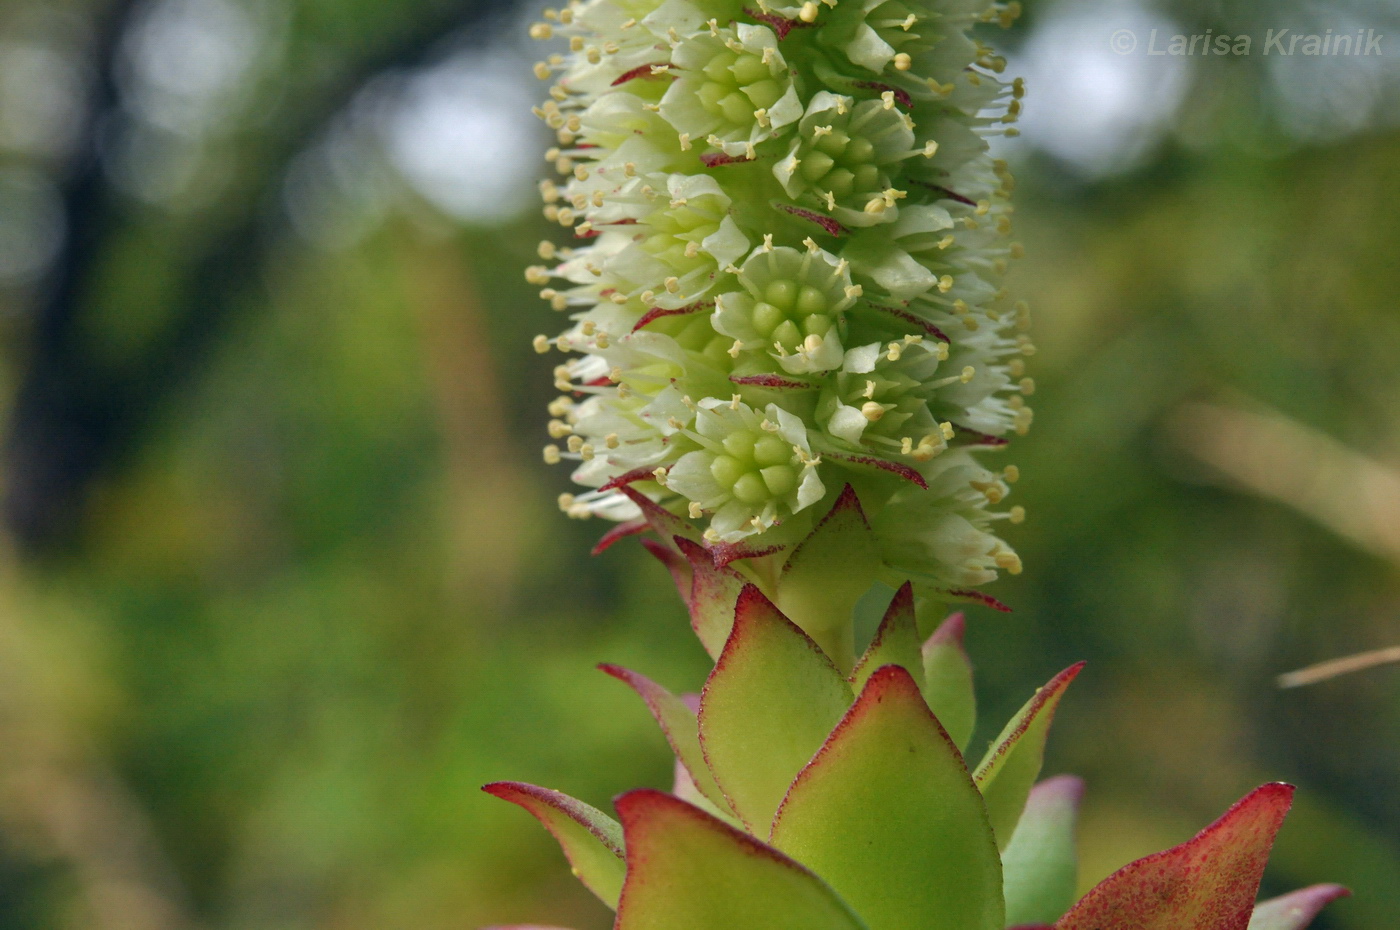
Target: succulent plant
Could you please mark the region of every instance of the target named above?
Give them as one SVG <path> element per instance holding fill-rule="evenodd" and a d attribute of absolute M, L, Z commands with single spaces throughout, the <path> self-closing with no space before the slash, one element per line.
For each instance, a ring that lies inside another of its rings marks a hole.
<path fill-rule="evenodd" d="M 699 695 L 675 695 L 638 673 L 610 665 L 601 667 L 641 696 L 676 756 L 676 779 L 670 793 L 641 788 L 616 799 L 617 819 L 553 790 L 505 781 L 484 790 L 527 809 L 557 837 L 580 880 L 616 912 L 618 930 L 743 930 L 996 930 L 1049 926 L 1057 930 L 1301 930 L 1327 902 L 1345 893 L 1338 885 L 1317 886 L 1256 906 L 1255 898 L 1272 841 L 1291 803 L 1292 787 L 1270 783 L 1249 794 L 1194 840 L 1130 864 L 1076 902 L 1075 817 L 1083 785 L 1066 775 L 1038 782 L 1051 720 L 1081 665 L 1070 666 L 1037 691 L 999 733 L 974 768 L 963 759 L 976 716 L 971 667 L 962 645 L 964 618 L 956 613 L 921 638 L 912 584 L 897 590 L 870 644 L 854 664 L 843 665 L 761 591 L 684 534 L 665 541 L 646 540 L 670 567 L 690 606 L 694 630 L 716 662 Z M 834 552 L 865 520 L 849 488 L 833 511 L 794 550 L 788 584 L 802 582 L 804 553 Z"/>
<path fill-rule="evenodd" d="M 1020 6 L 973 0 L 757 0 L 586 0 L 547 13 L 531 33 L 569 45 L 536 66 L 540 78 L 558 77 L 538 115 L 559 134 L 549 159 L 566 181 L 542 183 L 545 213 L 584 243 L 565 248 L 546 241 L 527 277 L 571 323 L 559 337 L 537 336 L 536 349 L 572 353 L 557 369 L 547 462 L 575 461 L 574 480 L 589 490 L 560 498 L 569 515 L 616 519 L 597 551 L 633 534 L 668 568 L 714 667 L 699 695 L 675 695 L 635 671 L 603 666 L 642 697 L 677 757 L 672 791 L 633 790 L 615 800 L 617 818 L 551 789 L 504 781 L 484 789 L 529 811 L 552 832 L 584 885 L 616 911 L 617 930 L 1301 930 L 1342 888 L 1325 884 L 1255 906 L 1264 863 L 1293 791 L 1282 783 L 1259 787 L 1189 843 L 1128 865 L 1076 902 L 1075 819 L 1082 783 L 1066 775 L 1038 782 L 1051 718 L 1081 666 L 1069 667 L 1029 698 L 973 768 L 964 759 L 976 714 L 961 614 L 934 622 L 950 599 L 1006 608 L 975 589 L 1021 563 L 992 527 L 1025 516 L 1019 507 L 998 511 L 1018 472 L 985 468 L 976 456 L 1030 427 L 1027 310 L 1006 304 L 1000 277 L 1020 248 L 1011 242 L 1010 172 L 987 152 L 987 136 L 1013 132 L 1023 86 L 999 78 L 1005 62 L 969 33 L 977 23 L 1014 21 Z M 877 582 L 895 591 L 873 640 L 857 656 L 854 610 Z"/>

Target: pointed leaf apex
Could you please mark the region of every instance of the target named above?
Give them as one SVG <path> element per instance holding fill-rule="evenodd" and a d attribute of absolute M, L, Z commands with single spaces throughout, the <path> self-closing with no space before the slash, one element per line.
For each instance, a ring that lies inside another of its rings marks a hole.
<path fill-rule="evenodd" d="M 623 834 L 620 825 L 602 812 L 580 801 L 556 791 L 519 782 L 497 782 L 483 786 L 483 791 L 522 808 L 536 818 L 556 839 L 576 875 L 585 886 L 610 907 L 616 907 L 625 876 Z"/>
<path fill-rule="evenodd" d="M 1301 889 L 1283 896 L 1259 903 L 1255 908 L 1248 926 L 1248 930 L 1304 930 L 1328 903 L 1351 895 L 1350 889 L 1336 884 L 1320 884 Z"/>
<path fill-rule="evenodd" d="M 1182 926 L 1198 930 L 1246 930 L 1253 912 L 1258 886 L 1275 836 L 1291 804 L 1294 787 L 1283 783 L 1271 783 L 1254 790 L 1189 842 L 1126 865 L 1094 888 L 1056 924 L 1056 930 L 1093 930 L 1129 919 L 1136 930 L 1176 930 Z"/>
<path fill-rule="evenodd" d="M 565 815 L 583 827 L 608 849 L 620 858 L 624 855 L 621 845 L 586 814 L 600 812 L 560 792 L 521 782 L 502 781 L 490 783 L 481 787 L 484 792 L 523 808 L 543 821 L 538 811 L 542 808 L 548 808 Z"/>
<path fill-rule="evenodd" d="M 672 541 L 689 565 L 689 587 L 683 593 L 691 618 L 691 625 L 706 650 L 712 658 L 717 658 L 729 636 L 733 624 L 736 599 L 745 583 L 743 577 L 734 570 L 716 565 L 710 551 L 701 544 L 677 534 Z"/>
<path fill-rule="evenodd" d="M 1049 730 L 1058 704 L 1066 689 L 1086 664 L 1081 662 L 1064 670 L 1039 689 L 1012 719 L 993 743 L 975 771 L 974 779 L 984 796 L 1000 848 L 1005 849 L 1010 842 L 1023 811 L 1030 791 L 1040 771 Z"/>
<path fill-rule="evenodd" d="M 926 681 L 919 641 L 912 588 L 912 584 L 906 582 L 894 595 L 868 648 L 857 664 L 849 679 L 856 688 L 861 687 L 869 674 L 884 665 L 899 665 L 909 671 L 922 690 Z"/>
<path fill-rule="evenodd" d="M 727 810 L 727 804 L 721 791 L 714 781 L 705 762 L 699 742 L 696 712 L 691 705 L 643 675 L 613 664 L 604 663 L 598 666 L 601 671 L 625 683 L 641 698 L 656 721 L 677 759 L 688 772 L 697 790 L 721 810 Z"/>
<path fill-rule="evenodd" d="M 887 614 L 897 611 L 913 613 L 915 606 L 912 581 L 905 581 L 896 592 L 887 610 Z"/>
<path fill-rule="evenodd" d="M 1048 778 L 1036 785 L 1032 790 L 1032 794 L 1041 797 L 1063 799 L 1077 809 L 1082 802 L 1086 788 L 1084 779 L 1074 775 L 1060 775 Z"/>
<path fill-rule="evenodd" d="M 1043 708 L 1052 702 L 1056 702 L 1068 686 L 1088 663 L 1080 661 L 1062 671 L 1039 689 L 1017 717 L 1017 726 L 1009 733 L 1005 734 L 994 748 L 990 750 L 987 758 L 978 768 L 979 783 L 998 758 L 1015 748 L 1021 738 L 1032 725 L 1038 721 Z"/>
<path fill-rule="evenodd" d="M 937 645 L 951 644 L 963 649 L 966 630 L 966 621 L 965 614 L 960 611 L 952 614 L 943 621 L 926 642 L 925 649 Z"/>
<path fill-rule="evenodd" d="M 773 603 L 756 585 L 746 584 L 741 590 L 736 603 L 735 611 L 736 619 L 742 615 L 747 617 L 755 610 L 768 610 L 781 615 L 781 611 Z"/>
<path fill-rule="evenodd" d="M 647 531 L 648 524 L 644 519 L 620 523 L 610 529 L 600 538 L 591 551 L 591 556 L 598 556 L 623 539 Z"/>
<path fill-rule="evenodd" d="M 861 519 L 865 521 L 865 515 L 857 494 L 851 484 L 846 483 L 832 508 L 831 513 L 846 510 L 853 510 L 860 514 Z M 831 518 L 829 513 L 827 519 Z"/>

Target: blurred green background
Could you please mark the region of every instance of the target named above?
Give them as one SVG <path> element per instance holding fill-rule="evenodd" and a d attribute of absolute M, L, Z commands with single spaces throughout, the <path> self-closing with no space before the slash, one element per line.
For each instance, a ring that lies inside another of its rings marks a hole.
<path fill-rule="evenodd" d="M 533 207 L 547 136 L 527 111 L 538 94 L 520 11 L 505 0 L 5 0 L 0 6 L 0 386 L 4 404 L 4 543 L 0 566 L 0 928 L 462 928 L 526 919 L 597 930 L 608 914 L 573 882 L 549 838 L 520 812 L 477 792 L 484 781 L 513 777 L 559 787 L 601 806 L 626 787 L 668 782 L 668 754 L 639 701 L 591 666 L 620 661 L 681 690 L 697 686 L 707 667 L 662 572 L 633 544 L 588 558 L 599 524 L 566 521 L 552 505 L 567 476 L 540 463 L 551 363 L 529 351 L 529 337 L 559 325 L 521 277 L 547 227 Z M 1324 930 L 1392 930 L 1400 922 L 1400 670 L 1393 666 L 1281 692 L 1279 672 L 1400 640 L 1400 10 L 1393 2 L 1035 0 L 1004 43 L 1030 87 L 1024 137 L 1002 147 L 1018 172 L 1019 224 L 1028 252 L 1012 283 L 1037 309 L 1037 428 L 1002 456 L 1023 470 L 1015 497 L 1032 515 L 1012 536 L 1029 569 L 991 589 L 1014 614 L 973 613 L 969 642 L 984 693 L 984 740 L 1033 688 L 1075 658 L 1091 661 L 1062 710 L 1047 770 L 1081 772 L 1091 783 L 1082 846 L 1086 884 L 1133 858 L 1185 839 L 1256 782 L 1283 778 L 1302 787 L 1267 880 L 1268 893 L 1327 879 L 1356 889 L 1317 924 Z M 1382 57 L 1265 57 L 1266 30 L 1385 33 Z M 1249 57 L 1150 56 L 1152 29 L 1159 49 L 1176 33 L 1251 34 Z M 1116 55 L 1109 38 L 1132 30 L 1138 48 Z"/>

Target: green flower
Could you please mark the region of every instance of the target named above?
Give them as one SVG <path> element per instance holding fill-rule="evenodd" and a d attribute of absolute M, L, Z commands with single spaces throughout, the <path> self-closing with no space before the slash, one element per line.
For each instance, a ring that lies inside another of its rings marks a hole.
<path fill-rule="evenodd" d="M 535 35 L 566 38 L 570 51 L 539 63 L 538 74 L 558 78 L 538 112 L 559 139 L 547 156 L 562 179 L 541 184 L 546 216 L 574 233 L 574 243 L 540 245 L 541 263 L 526 272 L 552 306 L 570 317 L 561 335 L 536 339 L 540 351 L 562 350 L 547 461 L 574 463 L 574 479 L 588 489 L 561 499 L 568 513 L 634 522 L 642 515 L 626 487 L 690 523 L 708 546 L 747 544 L 766 550 L 794 545 L 847 484 L 856 485 L 884 553 L 902 552 L 898 565 L 930 584 L 989 580 L 1015 556 L 992 532 L 1004 493 L 996 483 L 935 494 L 927 490 L 952 476 L 979 482 L 984 469 L 940 466 L 951 449 L 996 449 L 1029 426 L 1026 313 L 1007 303 L 1000 278 L 1019 248 L 1011 241 L 1010 174 L 987 154 L 986 136 L 1012 130 L 1022 89 L 999 78 L 1000 60 L 967 34 L 980 22 L 1010 18 L 1009 10 L 976 2 L 745 5 L 728 0 L 590 0 L 548 13 Z M 714 429 L 754 431 L 754 419 L 779 426 L 794 461 L 747 460 L 714 451 Z M 945 531 L 907 549 L 905 524 L 883 515 L 897 501 L 899 511 L 924 514 Z"/>

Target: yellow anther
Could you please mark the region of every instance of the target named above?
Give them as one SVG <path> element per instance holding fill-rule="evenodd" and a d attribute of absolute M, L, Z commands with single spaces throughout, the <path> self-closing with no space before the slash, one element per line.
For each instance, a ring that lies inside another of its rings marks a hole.
<path fill-rule="evenodd" d="M 1008 516 L 1011 523 L 1015 524 L 1019 524 L 1023 523 L 1026 517 L 1026 510 L 1022 505 L 1017 505 L 1010 508 Z"/>
<path fill-rule="evenodd" d="M 912 59 L 910 55 L 906 53 L 899 53 L 894 56 L 893 63 L 895 68 L 900 71 L 908 71 L 912 66 Z"/>
<path fill-rule="evenodd" d="M 965 366 L 960 374 L 960 381 L 965 384 L 970 382 L 975 376 L 975 368 L 972 366 Z"/>
<path fill-rule="evenodd" d="M 543 447 L 543 459 L 545 463 L 551 465 L 558 464 L 561 460 L 561 451 L 557 445 L 551 444 Z"/>
<path fill-rule="evenodd" d="M 549 352 L 551 348 L 551 342 L 547 336 L 542 334 L 534 337 L 532 341 L 532 345 L 535 351 L 540 354 L 545 354 Z"/>

